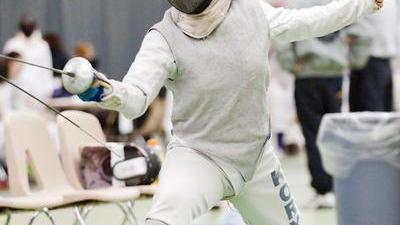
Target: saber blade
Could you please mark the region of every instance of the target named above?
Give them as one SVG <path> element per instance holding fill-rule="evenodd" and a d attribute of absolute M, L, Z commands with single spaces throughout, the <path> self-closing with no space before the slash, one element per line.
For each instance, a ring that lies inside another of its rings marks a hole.
<path fill-rule="evenodd" d="M 45 106 L 52 111 L 63 118 L 76 127 L 92 139 L 103 146 L 112 153 L 118 157 L 122 158 L 121 157 L 120 155 L 108 147 L 107 144 L 100 140 L 90 133 L 81 127 L 76 123 L 65 116 L 59 111 L 53 107 L 49 105 L 35 96 L 31 94 L 27 91 L 17 85 L 2 75 L 0 75 L 0 79 L 4 80 L 6 82 L 24 93 L 34 99 L 40 103 Z"/>
<path fill-rule="evenodd" d="M 53 68 L 51 68 L 39 65 L 29 62 L 16 58 L 7 56 L 2 54 L 0 54 L 0 58 L 1 58 L 17 62 L 28 65 L 43 69 L 52 71 L 53 72 L 60 74 L 63 74 L 71 77 L 75 77 L 75 74 L 70 72 L 65 71 Z"/>

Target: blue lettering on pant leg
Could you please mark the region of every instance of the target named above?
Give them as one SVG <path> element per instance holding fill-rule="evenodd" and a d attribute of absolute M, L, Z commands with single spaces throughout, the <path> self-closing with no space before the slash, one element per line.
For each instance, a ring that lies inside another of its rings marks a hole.
<path fill-rule="evenodd" d="M 277 187 L 281 184 L 281 180 L 284 181 L 284 177 L 282 172 L 280 168 L 279 170 L 276 170 L 271 173 L 272 180 L 275 187 Z"/>
<path fill-rule="evenodd" d="M 282 201 L 284 205 L 284 209 L 290 223 L 289 225 L 299 225 L 299 218 L 298 211 L 288 185 L 285 180 L 282 170 L 279 168 L 271 173 L 272 182 L 276 188 L 279 188 L 279 196 Z"/>
<path fill-rule="evenodd" d="M 285 207 L 285 210 L 287 215 L 290 221 L 291 220 L 297 215 L 297 209 L 294 203 L 294 202 L 293 198 Z"/>
<path fill-rule="evenodd" d="M 299 225 L 300 223 L 299 222 L 300 218 L 299 220 L 300 216 L 298 215 L 296 215 L 295 219 L 289 224 L 292 225 Z"/>
<path fill-rule="evenodd" d="M 284 184 L 283 185 L 280 190 L 280 198 L 285 202 L 289 201 L 290 200 L 292 196 L 291 197 L 291 193 L 287 184 L 286 183 Z"/>

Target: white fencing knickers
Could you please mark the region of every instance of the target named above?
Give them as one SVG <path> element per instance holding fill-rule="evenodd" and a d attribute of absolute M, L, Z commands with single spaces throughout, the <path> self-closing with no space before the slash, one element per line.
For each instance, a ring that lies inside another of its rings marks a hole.
<path fill-rule="evenodd" d="M 260 161 L 252 180 L 246 183 L 236 180 L 228 180 L 227 175 L 211 160 L 192 149 L 177 147 L 168 151 L 166 158 L 161 171 L 159 188 L 154 198 L 152 207 L 147 217 L 146 225 L 192 225 L 195 218 L 205 213 L 224 199 L 228 199 L 237 208 L 248 225 L 299 225 L 299 213 L 284 177 L 278 160 L 272 150 L 266 151 Z M 231 184 L 236 184 L 241 183 L 240 189 L 235 191 Z"/>

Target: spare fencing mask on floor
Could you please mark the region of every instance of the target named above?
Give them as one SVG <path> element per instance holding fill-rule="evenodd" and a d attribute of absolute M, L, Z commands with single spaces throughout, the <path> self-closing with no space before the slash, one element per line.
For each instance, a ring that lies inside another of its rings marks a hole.
<path fill-rule="evenodd" d="M 131 143 L 127 144 L 121 143 L 107 143 L 121 157 L 116 156 L 108 151 L 102 146 L 89 146 L 83 147 L 82 152 L 81 166 L 80 167 L 83 184 L 85 189 L 94 189 L 112 186 L 122 187 L 127 186 L 148 185 L 152 183 L 157 179 L 161 166 L 160 160 L 156 154 L 146 146 L 141 146 Z"/>

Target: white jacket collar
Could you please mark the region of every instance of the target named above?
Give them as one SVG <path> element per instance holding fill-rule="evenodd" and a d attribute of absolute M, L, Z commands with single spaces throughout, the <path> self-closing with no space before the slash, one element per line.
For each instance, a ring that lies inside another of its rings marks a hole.
<path fill-rule="evenodd" d="M 174 21 L 181 30 L 186 34 L 191 37 L 198 39 L 204 38 L 211 34 L 218 26 L 222 22 L 229 10 L 232 0 L 213 0 L 208 8 L 199 14 L 193 15 L 186 14 L 179 11 L 175 9 L 172 9 L 172 17 Z"/>

